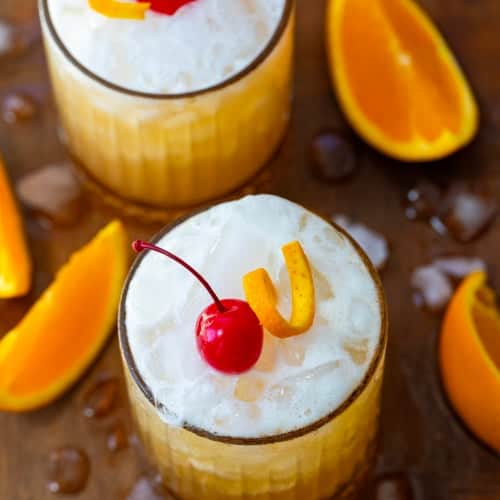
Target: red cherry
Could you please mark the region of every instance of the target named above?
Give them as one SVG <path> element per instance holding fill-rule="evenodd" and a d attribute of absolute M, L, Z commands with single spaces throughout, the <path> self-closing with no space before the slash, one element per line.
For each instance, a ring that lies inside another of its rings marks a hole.
<path fill-rule="evenodd" d="M 263 329 L 256 315 L 247 302 L 236 299 L 225 299 L 221 301 L 225 309 L 224 313 L 220 311 L 215 303 L 207 307 L 200 315 L 196 324 L 196 338 L 199 351 L 208 364 L 220 372 L 231 374 L 240 374 L 252 368 L 258 360 L 261 354 L 263 345 Z"/>
<path fill-rule="evenodd" d="M 263 344 L 263 329 L 258 318 L 247 302 L 237 299 L 225 299 L 221 301 L 205 279 L 192 267 L 176 255 L 148 242 L 137 240 L 132 245 L 134 251 L 138 253 L 144 250 L 151 250 L 161 254 L 173 260 L 185 268 L 197 278 L 211 296 L 214 302 L 203 311 L 197 319 L 195 331 L 198 350 L 205 361 L 216 370 L 229 374 L 237 374 L 245 372 L 254 366 L 261 355 Z"/>
<path fill-rule="evenodd" d="M 140 2 L 146 2 L 151 4 L 150 9 L 156 12 L 169 15 L 172 15 L 176 13 L 176 11 L 185 5 L 196 0 L 137 0 Z"/>

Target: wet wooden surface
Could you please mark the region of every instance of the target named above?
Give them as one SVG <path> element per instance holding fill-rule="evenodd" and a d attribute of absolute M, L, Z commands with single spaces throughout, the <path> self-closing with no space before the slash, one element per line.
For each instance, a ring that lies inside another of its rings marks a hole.
<path fill-rule="evenodd" d="M 354 138 L 360 172 L 348 182 L 333 186 L 318 181 L 310 172 L 308 149 L 313 134 L 327 126 L 349 133 L 329 86 L 322 39 L 324 1 L 298 0 L 296 96 L 292 125 L 279 155 L 272 164 L 274 176 L 273 191 L 325 213 L 347 213 L 386 235 L 391 243 L 391 257 L 383 276 L 390 308 L 391 330 L 382 418 L 382 444 L 377 473 L 401 474 L 411 480 L 417 498 L 451 500 L 500 500 L 500 459 L 469 436 L 450 410 L 440 388 L 436 362 L 436 342 L 440 319 L 415 308 L 409 283 L 412 270 L 443 250 L 483 257 L 488 263 L 492 282 L 500 285 L 500 222 L 476 242 L 463 246 L 435 233 L 428 225 L 407 221 L 401 204 L 406 192 L 420 178 L 446 182 L 464 180 L 488 189 L 500 200 L 500 2 L 496 0 L 421 0 L 441 27 L 470 78 L 481 105 L 482 121 L 480 134 L 472 145 L 447 160 L 425 165 L 406 165 L 387 159 Z M 74 498 L 93 500 L 124 499 L 137 479 L 148 472 L 134 445 L 114 454 L 107 449 L 107 431 L 118 418 L 130 428 L 126 399 L 121 386 L 118 409 L 99 421 L 83 417 L 83 394 L 103 371 L 122 376 L 116 336 L 83 380 L 69 394 L 49 408 L 25 415 L 0 414 L 0 500 L 41 500 L 55 498 L 46 488 L 47 454 L 54 448 L 65 445 L 81 446 L 90 456 L 91 472 L 86 489 Z M 13 126 L 0 121 L 0 147 L 14 181 L 28 171 L 66 158 L 57 136 L 57 124 L 40 41 L 36 41 L 25 53 L 11 60 L 0 60 L 0 96 L 17 87 L 36 94 L 40 102 L 39 114 L 31 121 Z M 77 225 L 63 229 L 52 226 L 25 211 L 27 228 L 36 268 L 34 291 L 21 300 L 0 301 L 0 336 L 16 324 L 71 251 L 83 243 L 113 215 L 92 202 Z M 36 0 L 1 0 L 0 18 L 24 25 L 36 23 Z M 152 234 L 158 227 L 129 224 L 132 236 Z"/>

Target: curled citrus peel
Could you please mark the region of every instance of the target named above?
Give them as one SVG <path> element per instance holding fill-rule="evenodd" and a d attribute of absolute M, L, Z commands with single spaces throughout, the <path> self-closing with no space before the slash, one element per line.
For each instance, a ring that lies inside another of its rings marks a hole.
<path fill-rule="evenodd" d="M 314 285 L 310 265 L 302 247 L 298 241 L 294 241 L 283 246 L 282 250 L 289 275 L 292 293 L 292 311 L 290 320 L 286 320 L 277 309 L 277 293 L 270 277 L 265 269 L 259 268 L 243 276 L 243 286 L 247 300 L 264 327 L 273 335 L 280 338 L 286 338 L 299 335 L 307 331 L 313 323 L 315 312 L 315 300 Z"/>
<path fill-rule="evenodd" d="M 90 7 L 99 13 L 107 17 L 113 18 L 124 19 L 140 20 L 144 19 L 146 11 L 150 8 L 151 3 L 145 3 L 141 2 L 137 3 L 126 3 L 115 0 L 88 0 Z"/>

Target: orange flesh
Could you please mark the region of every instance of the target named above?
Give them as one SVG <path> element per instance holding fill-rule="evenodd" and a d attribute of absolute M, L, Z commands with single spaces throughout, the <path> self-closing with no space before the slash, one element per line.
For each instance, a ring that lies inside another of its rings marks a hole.
<path fill-rule="evenodd" d="M 451 403 L 466 424 L 477 436 L 494 449 L 500 451 L 500 365 L 500 314 L 497 308 L 493 291 L 486 286 L 486 275 L 480 271 L 468 276 L 455 293 L 448 307 L 442 327 L 439 352 L 440 365 L 443 384 Z"/>
<path fill-rule="evenodd" d="M 366 117 L 385 133 L 387 137 L 400 142 L 409 142 L 416 136 L 432 141 L 438 139 L 445 129 L 455 134 L 459 132 L 463 121 L 461 96 L 452 72 L 440 53 L 440 49 L 426 27 L 419 23 L 407 6 L 407 0 L 350 0 L 344 2 L 343 18 L 340 22 L 343 62 L 351 91 Z"/>
<path fill-rule="evenodd" d="M 31 259 L 27 247 L 23 228 L 22 219 L 18 210 L 1 158 L 0 159 L 0 298 L 8 298 L 21 296 L 26 294 L 29 290 L 31 286 L 31 274 L 32 268 Z"/>
<path fill-rule="evenodd" d="M 60 305 L 53 308 L 50 314 L 40 309 L 20 325 L 18 331 L 30 332 L 28 357 L 31 361 L 23 365 L 23 357 L 10 357 L 2 367 L 2 371 L 18 374 L 8 391 L 20 396 L 39 390 L 66 373 L 96 341 L 101 333 L 101 326 L 105 319 L 112 280 L 113 267 L 102 263 L 110 262 L 113 257 L 107 248 L 98 255 L 89 252 L 80 263 L 80 267 L 65 275 L 52 295 L 51 302 Z"/>
<path fill-rule="evenodd" d="M 472 310 L 473 318 L 480 339 L 491 360 L 493 361 L 500 373 L 500 315 L 495 304 L 485 304 L 483 301 L 479 300 L 475 302 Z"/>
<path fill-rule="evenodd" d="M 0 343 L 0 407 L 9 410 L 28 410 L 46 404 L 62 393 L 77 379 L 99 351 L 109 335 L 114 322 L 121 288 L 126 273 L 128 251 L 124 229 L 119 222 L 114 222 L 101 231 L 91 242 L 73 256 L 61 270 L 52 284 L 39 299 L 18 326 L 8 333 Z"/>

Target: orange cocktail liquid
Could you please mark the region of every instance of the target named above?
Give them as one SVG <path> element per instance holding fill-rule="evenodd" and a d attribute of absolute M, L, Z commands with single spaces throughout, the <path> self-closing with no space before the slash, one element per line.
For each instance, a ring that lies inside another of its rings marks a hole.
<path fill-rule="evenodd" d="M 304 434 L 277 442 L 270 442 L 263 444 L 238 444 L 223 442 L 209 435 L 203 436 L 182 428 L 170 425 L 161 419 L 159 412 L 145 396 L 134 380 L 125 360 L 127 384 L 134 417 L 142 440 L 152 461 L 157 465 L 167 488 L 179 499 L 228 500 L 232 499 L 279 500 L 347 499 L 352 497 L 366 478 L 373 464 L 376 448 L 385 347 L 384 345 L 375 369 L 356 393 L 333 418 L 319 427 Z"/>
<path fill-rule="evenodd" d="M 290 8 L 285 28 L 271 50 L 263 60 L 240 78 L 219 88 L 187 97 L 143 97 L 104 85 L 76 64 L 64 50 L 63 43 L 56 40 L 41 0 L 42 25 L 49 68 L 55 96 L 70 151 L 79 164 L 90 177 L 115 195 L 134 201 L 162 207 L 188 206 L 227 194 L 251 180 L 272 156 L 284 135 L 290 116 L 294 12 Z"/>

